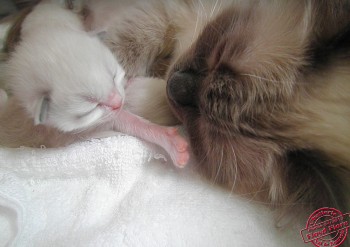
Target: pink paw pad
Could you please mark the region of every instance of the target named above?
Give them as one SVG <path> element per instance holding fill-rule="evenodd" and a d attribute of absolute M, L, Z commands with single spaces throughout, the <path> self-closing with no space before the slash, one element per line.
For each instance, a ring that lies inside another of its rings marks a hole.
<path fill-rule="evenodd" d="M 187 141 L 183 138 L 180 136 L 175 136 L 174 140 L 173 141 L 174 144 L 179 152 L 183 152 L 187 151 L 188 145 Z"/>
<path fill-rule="evenodd" d="M 167 128 L 166 132 L 169 136 L 173 136 L 178 135 L 178 129 L 174 127 L 171 127 Z"/>
<path fill-rule="evenodd" d="M 188 147 L 189 147 L 188 143 L 183 137 L 178 134 L 178 130 L 177 128 L 169 127 L 171 128 L 167 128 L 166 132 L 168 141 L 167 150 L 172 159 L 174 163 L 177 167 L 184 167 L 188 163 L 190 156 L 188 151 Z"/>
<path fill-rule="evenodd" d="M 188 152 L 184 152 L 186 153 L 182 153 L 177 157 L 177 161 L 176 166 L 182 168 L 186 166 L 189 160 L 190 156 Z"/>

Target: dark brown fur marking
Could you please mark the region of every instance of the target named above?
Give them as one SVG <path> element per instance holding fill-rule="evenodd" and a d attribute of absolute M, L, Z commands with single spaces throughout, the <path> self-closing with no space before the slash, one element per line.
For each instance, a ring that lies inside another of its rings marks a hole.
<path fill-rule="evenodd" d="M 13 51 L 15 47 L 20 41 L 22 24 L 25 19 L 30 12 L 31 12 L 33 7 L 28 7 L 22 10 L 21 10 L 13 24 L 7 34 L 6 43 L 5 41 L 4 47 L 4 51 L 7 53 L 9 53 Z"/>
<path fill-rule="evenodd" d="M 347 84 L 349 66 L 349 36 L 350 19 L 348 13 L 350 1 L 286 1 L 281 13 L 280 5 L 262 1 L 258 8 L 254 1 L 254 5 L 245 9 L 230 9 L 225 11 L 207 26 L 188 52 L 179 59 L 169 73 L 168 94 L 174 109 L 187 127 L 194 153 L 197 157 L 199 167 L 208 178 L 240 194 L 269 203 L 282 209 L 298 206 L 309 212 L 320 207 L 333 206 L 345 211 L 349 195 L 346 191 L 350 175 L 350 160 L 338 163 L 339 159 L 327 152 L 327 136 L 322 139 L 326 144 L 326 148 L 320 148 L 318 135 L 324 131 L 316 126 L 327 126 L 322 121 L 328 117 L 319 106 L 322 101 L 334 103 L 335 92 L 322 91 L 324 87 L 344 81 L 341 87 L 350 88 L 350 80 Z M 340 78 L 330 72 L 338 66 L 346 68 Z M 327 70 L 331 78 L 321 84 L 319 74 Z M 179 90 L 190 85 L 192 89 L 186 101 L 186 94 L 191 90 Z M 342 94 L 344 102 L 350 100 L 350 95 Z M 349 121 L 349 115 L 341 116 L 342 121 Z M 307 12 L 307 4 L 311 4 L 311 12 Z M 350 141 L 349 133 L 343 133 Z M 271 20 L 271 31 L 267 20 Z M 350 111 L 344 109 L 344 115 Z M 343 109 L 342 102 L 338 109 Z M 332 135 L 330 128 L 326 131 Z M 184 79 L 192 77 L 191 81 Z M 337 127 L 333 126 L 335 132 Z"/>

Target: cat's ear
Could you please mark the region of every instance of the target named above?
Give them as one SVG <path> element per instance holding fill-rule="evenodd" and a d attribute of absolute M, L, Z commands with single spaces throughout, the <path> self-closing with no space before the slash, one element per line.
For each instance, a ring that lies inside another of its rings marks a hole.
<path fill-rule="evenodd" d="M 34 121 L 35 125 L 44 124 L 46 124 L 48 118 L 48 114 L 50 101 L 48 97 L 46 96 L 44 96 L 39 99 L 35 108 L 34 117 Z"/>

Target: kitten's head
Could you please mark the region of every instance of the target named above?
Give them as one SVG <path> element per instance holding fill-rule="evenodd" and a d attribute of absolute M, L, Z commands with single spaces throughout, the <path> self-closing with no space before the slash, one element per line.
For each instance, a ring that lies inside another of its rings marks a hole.
<path fill-rule="evenodd" d="M 124 71 L 109 50 L 95 37 L 91 37 L 82 31 L 65 32 L 59 30 L 50 32 L 37 30 L 37 33 L 27 37 L 16 48 L 8 62 L 9 86 L 13 94 L 21 103 L 36 124 L 43 124 L 57 128 L 62 131 L 77 131 L 95 126 L 110 119 L 111 113 L 122 107 L 124 96 Z"/>

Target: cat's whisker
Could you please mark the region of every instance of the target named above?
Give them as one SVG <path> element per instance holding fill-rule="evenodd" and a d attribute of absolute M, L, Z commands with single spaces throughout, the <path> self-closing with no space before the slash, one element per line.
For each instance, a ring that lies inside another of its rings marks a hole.
<path fill-rule="evenodd" d="M 269 190 L 265 189 L 260 189 L 262 190 L 258 190 L 247 193 L 239 193 L 238 196 L 240 196 L 245 199 L 247 199 L 247 197 L 247 196 L 252 195 L 256 195 L 258 193 L 266 192 Z M 255 201 L 250 198 L 247 200 L 251 201 Z"/>
<path fill-rule="evenodd" d="M 221 173 L 221 171 L 223 164 L 224 161 L 223 160 L 224 156 L 223 149 L 221 151 L 221 155 L 219 156 L 221 156 L 219 164 L 217 170 L 216 174 L 213 180 L 213 184 L 216 184 L 216 181 L 218 181 L 218 177 Z"/>
<path fill-rule="evenodd" d="M 219 0 L 216 0 L 215 4 L 214 5 L 212 10 L 211 11 L 210 18 L 212 18 L 212 16 L 213 16 L 218 5 Z"/>
<path fill-rule="evenodd" d="M 248 203 L 255 203 L 260 205 L 271 206 L 269 205 L 278 206 L 286 206 L 303 205 L 308 205 L 311 203 L 309 202 L 304 202 L 286 203 L 277 203 L 265 202 L 260 200 L 248 199 L 246 198 L 253 194 L 257 194 L 262 192 L 266 192 L 266 190 L 259 190 L 254 192 L 245 194 L 237 194 L 239 197 L 245 200 L 247 200 Z"/>
<path fill-rule="evenodd" d="M 234 159 L 233 163 L 234 167 L 233 165 L 234 171 L 231 167 L 231 174 L 234 179 L 233 182 L 231 189 L 231 192 L 233 192 L 236 185 L 238 174 L 238 166 L 236 153 L 234 149 L 233 145 L 231 145 L 232 155 L 233 153 Z"/>
<path fill-rule="evenodd" d="M 176 37 L 174 37 L 170 39 L 174 40 L 177 44 L 178 42 L 180 50 L 182 50 L 184 46 L 183 45 L 182 40 Z"/>
<path fill-rule="evenodd" d="M 278 83 L 282 83 L 279 81 L 266 78 L 251 74 L 239 74 L 242 76 L 246 76 L 257 79 L 264 81 Z"/>
<path fill-rule="evenodd" d="M 197 162 L 199 165 L 204 164 L 206 163 L 206 159 L 208 159 L 208 157 L 212 156 L 210 155 L 212 152 L 210 149 L 210 148 L 206 151 L 207 152 L 203 154 L 201 159 L 197 160 Z M 198 130 L 198 125 L 197 128 Z"/>
<path fill-rule="evenodd" d="M 200 15 L 197 13 L 196 23 L 193 35 L 191 42 L 192 43 L 193 43 L 196 37 L 197 31 L 198 31 L 199 21 Z"/>
<path fill-rule="evenodd" d="M 198 0 L 198 1 L 201 6 L 203 10 L 203 14 L 204 13 L 206 18 L 204 19 L 208 19 L 208 13 L 206 13 L 206 9 L 202 1 L 203 0 Z"/>
<path fill-rule="evenodd" d="M 262 190 L 263 186 L 262 184 L 259 189 L 250 193 L 246 194 L 239 194 L 240 196 L 245 195 L 250 195 L 250 197 L 248 198 L 248 202 L 253 202 L 258 203 L 262 200 L 254 199 L 260 194 L 258 193 L 263 193 L 268 192 L 268 189 L 263 189 Z M 263 202 L 267 205 L 272 205 L 272 203 L 268 202 Z M 247 198 L 247 197 L 245 198 L 246 200 Z"/>
<path fill-rule="evenodd" d="M 234 189 L 235 188 L 238 176 L 238 163 L 236 153 L 234 147 L 233 143 L 232 145 L 232 141 L 229 136 L 226 139 L 230 145 L 234 159 L 232 165 L 233 163 L 233 168 L 231 165 L 230 168 L 231 172 L 231 176 L 233 179 L 233 184 L 232 184 L 230 193 L 233 193 Z M 229 134 L 229 128 L 226 123 L 225 126 L 225 127 Z"/>

